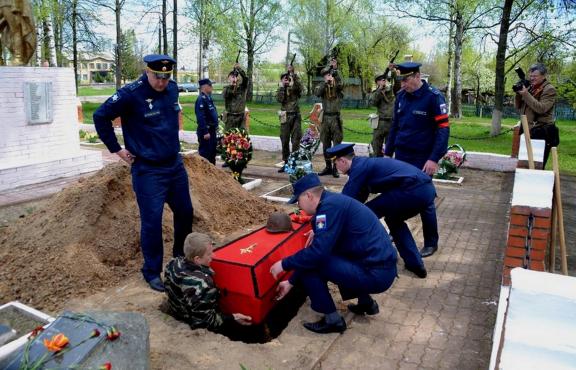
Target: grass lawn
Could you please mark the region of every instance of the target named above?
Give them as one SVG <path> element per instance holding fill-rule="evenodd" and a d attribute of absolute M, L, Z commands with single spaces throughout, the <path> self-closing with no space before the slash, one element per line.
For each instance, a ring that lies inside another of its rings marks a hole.
<path fill-rule="evenodd" d="M 115 87 L 106 86 L 100 87 L 95 87 L 81 86 L 80 88 L 79 86 L 78 96 L 109 96 L 113 95 L 116 91 Z"/>
<path fill-rule="evenodd" d="M 507 154 L 511 153 L 512 132 L 508 132 L 496 137 L 490 137 L 491 118 L 465 117 L 461 119 L 451 119 L 451 129 L 450 144 L 458 143 L 468 151 Z M 348 142 L 369 143 L 371 139 L 371 131 L 367 120 L 368 114 L 373 113 L 375 109 L 342 109 L 342 116 L 344 123 L 344 140 Z M 562 173 L 576 175 L 576 126 L 574 121 L 558 120 L 557 124 L 560 130 L 559 163 Z M 248 103 L 251 112 L 250 133 L 254 135 L 279 136 L 279 124 L 277 114 L 278 106 L 273 105 Z M 184 129 L 190 131 L 195 131 L 197 125 L 195 120 L 194 107 L 196 96 L 181 96 L 184 114 Z M 95 103 L 83 103 L 85 122 L 91 124 L 93 111 L 101 104 Z M 502 121 L 502 132 L 507 131 L 517 123 L 516 119 L 509 118 Z M 312 109 L 311 105 L 301 105 L 304 120 Z M 224 111 L 223 102 L 216 101 L 216 107 L 219 112 Z M 551 157 L 548 162 L 547 169 L 551 169 L 552 163 Z"/>

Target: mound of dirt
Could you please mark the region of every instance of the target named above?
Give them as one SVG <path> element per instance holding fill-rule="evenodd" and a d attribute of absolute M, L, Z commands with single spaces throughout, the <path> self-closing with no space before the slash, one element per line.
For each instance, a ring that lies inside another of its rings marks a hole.
<path fill-rule="evenodd" d="M 6 228 L 0 236 L 0 295 L 2 301 L 19 300 L 36 308 L 48 311 L 56 311 L 63 306 L 68 298 L 85 296 L 114 285 L 130 275 L 139 273 L 142 261 L 139 245 L 139 213 L 132 188 L 129 168 L 121 163 L 115 163 L 107 166 L 92 176 L 67 188 L 54 197 L 41 209 Z M 222 241 L 247 229 L 263 225 L 269 214 L 278 208 L 244 190 L 228 173 L 216 168 L 199 156 L 192 155 L 184 159 L 189 176 L 194 213 L 193 230 L 208 233 L 217 241 Z M 173 234 L 172 213 L 166 205 L 164 213 L 163 229 L 166 259 L 171 255 L 171 243 Z"/>

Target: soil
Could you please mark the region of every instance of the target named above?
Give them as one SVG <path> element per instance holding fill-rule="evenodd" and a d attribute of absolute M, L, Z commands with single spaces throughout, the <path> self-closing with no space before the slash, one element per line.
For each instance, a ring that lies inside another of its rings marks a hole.
<path fill-rule="evenodd" d="M 142 261 L 139 245 L 139 214 L 131 184 L 130 168 L 120 163 L 113 163 L 94 174 L 67 188 L 46 202 L 43 206 L 0 230 L 0 295 L 3 301 L 17 300 L 46 312 L 57 313 L 69 298 L 81 298 L 118 284 L 132 276 L 138 276 Z M 194 213 L 193 230 L 210 234 L 219 243 L 233 236 L 264 224 L 269 214 L 279 208 L 247 192 L 227 173 L 213 166 L 198 156 L 186 156 L 185 163 L 189 177 Z M 172 213 L 166 205 L 164 215 L 163 230 L 166 259 L 171 253 L 172 229 Z"/>

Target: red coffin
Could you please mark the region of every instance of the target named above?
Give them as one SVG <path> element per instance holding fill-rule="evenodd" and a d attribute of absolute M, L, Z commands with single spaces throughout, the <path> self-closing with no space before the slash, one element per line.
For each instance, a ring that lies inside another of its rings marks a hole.
<path fill-rule="evenodd" d="M 220 306 L 223 312 L 230 314 L 239 312 L 251 316 L 253 323 L 260 324 L 275 304 L 277 282 L 270 273 L 270 268 L 276 261 L 289 256 L 302 249 L 308 237 L 307 233 L 311 230 L 310 223 L 293 223 L 293 233 L 270 233 L 264 227 L 231 242 L 217 249 L 214 254 L 211 266 L 215 272 L 215 283 L 221 290 Z M 287 273 L 281 280 L 288 278 Z"/>

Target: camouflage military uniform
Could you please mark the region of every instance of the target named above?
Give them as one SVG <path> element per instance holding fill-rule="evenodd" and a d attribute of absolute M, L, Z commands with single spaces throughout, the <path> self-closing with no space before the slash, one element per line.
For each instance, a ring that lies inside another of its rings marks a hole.
<path fill-rule="evenodd" d="M 302 93 L 303 87 L 298 76 L 294 73 L 291 87 L 279 86 L 277 93 L 277 101 L 281 103 L 281 110 L 285 112 L 286 116 L 285 122 L 281 122 L 281 128 L 280 137 L 282 145 L 282 159 L 287 162 L 290 152 L 290 141 L 292 145 L 292 151 L 297 151 L 302 136 L 301 123 L 301 117 L 298 104 L 298 101 Z"/>
<path fill-rule="evenodd" d="M 223 90 L 223 95 L 225 106 L 225 112 L 226 116 L 225 125 L 225 130 L 233 128 L 246 128 L 245 120 L 246 93 L 248 85 L 248 80 L 244 71 L 239 68 L 238 71 L 242 79 L 241 84 L 236 86 L 230 85 L 225 86 Z"/>
<path fill-rule="evenodd" d="M 233 321 L 232 316 L 226 315 L 219 310 L 218 301 L 220 293 L 213 280 L 214 271 L 210 268 L 205 266 L 197 265 L 184 259 L 184 257 L 175 257 L 166 266 L 164 274 L 164 283 L 169 304 L 173 314 L 177 318 L 188 323 L 191 328 L 207 328 L 213 330 L 219 330 L 226 322 Z"/>
<path fill-rule="evenodd" d="M 372 142 L 371 144 L 374 151 L 374 155 L 378 157 L 383 157 L 383 152 L 382 148 L 391 126 L 394 103 L 395 99 L 393 90 L 391 86 L 387 86 L 389 87 L 376 89 L 370 96 L 370 104 L 377 107 L 378 113 L 378 126 L 374 129 Z"/>
<path fill-rule="evenodd" d="M 343 82 L 337 70 L 332 71 L 335 82 L 335 86 L 330 86 L 323 81 L 318 84 L 315 89 L 315 95 L 322 99 L 323 115 L 320 133 L 320 139 L 322 143 L 327 168 L 332 168 L 331 160 L 327 157 L 326 150 L 332 146 L 341 143 L 343 139 L 343 134 L 342 127 L 343 123 L 340 114 L 343 96 Z"/>

